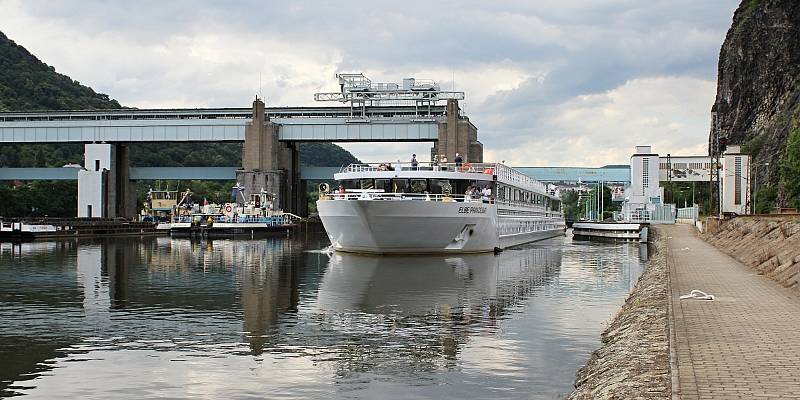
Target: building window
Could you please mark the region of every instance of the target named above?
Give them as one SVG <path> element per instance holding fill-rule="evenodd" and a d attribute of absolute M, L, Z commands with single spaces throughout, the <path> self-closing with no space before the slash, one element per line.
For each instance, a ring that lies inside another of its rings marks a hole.
<path fill-rule="evenodd" d="M 643 188 L 649 188 L 649 159 L 647 158 L 643 158 L 642 161 L 642 182 Z"/>
<path fill-rule="evenodd" d="M 734 182 L 734 205 L 741 205 L 742 184 L 741 180 L 742 176 L 742 157 L 735 157 L 735 162 L 734 171 L 735 169 L 734 177 L 735 181 Z"/>

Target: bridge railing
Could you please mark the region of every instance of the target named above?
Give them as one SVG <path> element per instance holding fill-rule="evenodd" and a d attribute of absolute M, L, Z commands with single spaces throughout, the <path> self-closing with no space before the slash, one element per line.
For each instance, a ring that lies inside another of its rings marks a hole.
<path fill-rule="evenodd" d="M 155 120 L 220 119 L 252 119 L 252 108 L 220 108 L 218 109 L 127 109 L 105 110 L 75 110 L 16 112 L 0 112 L 0 122 L 53 122 L 78 121 Z M 268 117 L 272 119 L 344 118 L 355 116 L 379 119 L 409 119 L 423 117 L 440 117 L 446 115 L 446 108 L 442 106 L 435 106 L 422 108 L 405 106 L 388 106 L 384 107 L 370 107 L 363 109 L 353 109 L 349 107 L 300 107 L 268 108 L 264 111 Z"/>

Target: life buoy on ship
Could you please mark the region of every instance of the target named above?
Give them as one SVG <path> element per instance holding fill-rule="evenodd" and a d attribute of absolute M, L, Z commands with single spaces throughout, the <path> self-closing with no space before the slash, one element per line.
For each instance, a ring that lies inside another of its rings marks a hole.
<path fill-rule="evenodd" d="M 233 211 L 232 206 L 231 204 L 226 204 L 225 207 L 225 212 L 227 213 L 231 213 Z"/>
<path fill-rule="evenodd" d="M 472 170 L 472 164 L 470 163 L 465 163 L 461 168 L 461 172 L 471 172 Z"/>
<path fill-rule="evenodd" d="M 493 175 L 493 169 L 491 168 L 486 168 L 483 172 L 484 174 Z"/>

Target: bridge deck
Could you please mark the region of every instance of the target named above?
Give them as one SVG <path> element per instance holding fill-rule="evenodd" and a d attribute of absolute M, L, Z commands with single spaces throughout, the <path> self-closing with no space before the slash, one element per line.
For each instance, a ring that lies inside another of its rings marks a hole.
<path fill-rule="evenodd" d="M 247 124 L 251 121 L 252 110 L 248 108 L 221 108 L 217 109 L 113 110 L 34 112 L 10 112 L 0 113 L 0 143 L 123 142 L 167 142 L 200 141 L 222 142 L 243 141 Z M 444 121 L 444 107 L 421 108 L 404 106 L 400 107 L 375 107 L 364 110 L 355 110 L 348 107 L 325 107 L 271 108 L 266 111 L 271 121 L 279 125 L 279 140 L 288 141 L 434 141 L 438 139 L 438 123 Z"/>
<path fill-rule="evenodd" d="M 236 171 L 240 167 L 229 166 L 227 167 L 130 167 L 130 180 L 234 180 Z M 65 167 L 63 168 L 0 168 L 0 181 L 17 180 L 77 180 L 77 172 L 80 168 Z M 316 167 L 302 166 L 301 171 L 301 180 L 332 180 L 334 173 L 339 172 L 340 167 Z"/>

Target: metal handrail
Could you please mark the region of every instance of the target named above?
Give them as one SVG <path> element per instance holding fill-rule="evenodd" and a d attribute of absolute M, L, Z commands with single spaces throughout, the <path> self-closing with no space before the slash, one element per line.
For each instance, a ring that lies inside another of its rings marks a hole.
<path fill-rule="evenodd" d="M 414 193 L 394 193 L 368 192 L 363 192 L 330 193 L 325 194 L 323 200 L 348 200 L 403 201 L 401 200 L 412 201 L 455 202 L 478 203 L 485 203 L 479 196 L 470 196 L 458 194 L 452 194 L 448 195 L 442 194 Z M 485 202 L 490 204 L 494 204 L 494 198 Z"/>
<path fill-rule="evenodd" d="M 468 173 L 494 173 L 496 163 L 460 163 L 462 164 L 450 163 L 418 162 L 416 167 L 412 166 L 410 162 L 394 163 L 387 162 L 385 163 L 366 163 L 352 164 L 342 167 L 340 172 L 356 172 L 395 171 L 438 171 Z"/>
<path fill-rule="evenodd" d="M 502 163 L 452 163 L 418 162 L 416 167 L 407 162 L 393 164 L 389 162 L 383 163 L 366 163 L 352 164 L 345 166 L 340 169 L 340 173 L 396 171 L 431 171 L 461 173 L 472 173 L 491 174 L 496 177 L 499 182 L 508 184 L 512 184 L 519 187 L 537 192 L 541 194 L 550 195 L 545 185 L 531 177 L 520 172 Z"/>
<path fill-rule="evenodd" d="M 212 223 L 264 223 L 273 226 L 285 225 L 288 224 L 289 217 L 286 213 L 281 215 L 265 216 L 241 215 L 234 217 L 229 217 L 222 215 L 188 215 L 178 216 L 173 219 L 173 223 L 189 223 L 198 222 L 202 225 L 206 225 L 209 217 L 212 219 Z"/>

